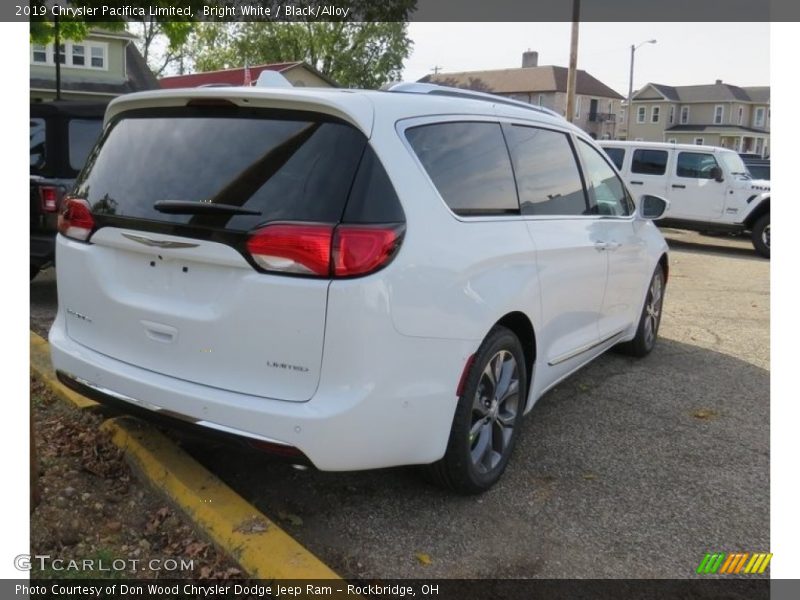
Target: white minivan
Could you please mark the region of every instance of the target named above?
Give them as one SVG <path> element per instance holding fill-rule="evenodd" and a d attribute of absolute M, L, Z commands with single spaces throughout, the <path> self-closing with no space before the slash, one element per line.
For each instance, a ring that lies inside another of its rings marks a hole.
<path fill-rule="evenodd" d="M 385 91 L 240 87 L 171 90 L 124 95 L 109 104 L 104 131 L 61 214 L 57 243 L 58 313 L 49 335 L 54 367 L 66 386 L 124 411 L 227 435 L 326 470 L 353 470 L 413 464 L 426 465 L 435 480 L 462 493 L 477 493 L 495 484 L 508 463 L 523 416 L 548 389 L 614 345 L 638 357 L 648 354 L 656 344 L 668 271 L 666 242 L 651 220 L 664 212 L 666 200 L 646 196 L 635 203 L 606 156 L 584 132 L 547 110 L 488 95 L 410 83 Z"/>
<path fill-rule="evenodd" d="M 770 257 L 770 181 L 752 179 L 740 156 L 732 150 L 710 146 L 637 141 L 604 141 L 599 143 L 617 167 L 633 193 L 657 195 L 669 199 L 669 206 L 663 218 L 658 221 L 659 226 L 714 232 L 750 232 L 753 245 L 758 253 L 765 257 Z"/>

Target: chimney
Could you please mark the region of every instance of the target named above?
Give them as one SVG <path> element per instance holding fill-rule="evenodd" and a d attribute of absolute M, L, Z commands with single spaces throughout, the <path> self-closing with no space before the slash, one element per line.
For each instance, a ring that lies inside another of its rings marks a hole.
<path fill-rule="evenodd" d="M 538 52 L 532 51 L 530 49 L 522 54 L 522 68 L 538 67 Z"/>
<path fill-rule="evenodd" d="M 715 83 L 716 85 L 720 85 L 724 82 L 720 79 L 717 79 Z"/>

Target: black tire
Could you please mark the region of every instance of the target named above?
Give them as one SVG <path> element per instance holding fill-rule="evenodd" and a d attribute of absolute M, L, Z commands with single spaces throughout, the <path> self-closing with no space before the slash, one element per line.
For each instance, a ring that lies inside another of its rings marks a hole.
<path fill-rule="evenodd" d="M 32 280 L 37 276 L 41 269 L 37 266 L 32 264 L 30 266 L 30 280 Z"/>
<path fill-rule="evenodd" d="M 633 340 L 618 345 L 617 349 L 626 354 L 640 358 L 648 355 L 653 349 L 656 343 L 662 314 L 664 293 L 665 289 L 664 272 L 660 263 L 656 268 L 648 286 L 648 289 L 635 336 Z"/>
<path fill-rule="evenodd" d="M 492 487 L 502 475 L 512 454 L 527 399 L 528 382 L 527 369 L 521 344 L 515 334 L 505 327 L 498 326 L 492 329 L 477 351 L 457 405 L 446 452 L 442 459 L 426 467 L 428 478 L 438 485 L 464 495 L 481 493 Z M 492 387 L 492 381 L 497 382 L 494 368 L 489 367 L 499 367 L 500 382 L 506 379 L 506 390 L 501 386 Z"/>
<path fill-rule="evenodd" d="M 757 220 L 752 228 L 751 237 L 753 245 L 757 253 L 763 257 L 770 258 L 770 213 L 766 213 Z"/>

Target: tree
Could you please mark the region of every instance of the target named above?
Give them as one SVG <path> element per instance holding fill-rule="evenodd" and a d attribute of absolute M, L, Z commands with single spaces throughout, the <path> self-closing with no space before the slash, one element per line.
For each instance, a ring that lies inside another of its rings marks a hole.
<path fill-rule="evenodd" d="M 185 57 L 186 42 L 197 26 L 197 22 L 185 21 L 163 21 L 150 17 L 132 21 L 131 31 L 139 36 L 135 44 L 153 73 L 157 78 L 166 72 L 170 66 L 177 63 L 183 65 Z M 178 70 L 183 71 L 182 67 Z"/>
<path fill-rule="evenodd" d="M 199 25 L 190 43 L 195 68 L 200 71 L 239 67 L 246 63 L 253 65 L 268 62 L 304 61 L 341 85 L 347 87 L 377 88 L 389 81 L 399 78 L 404 60 L 409 55 L 412 43 L 407 36 L 407 25 L 404 21 L 382 22 L 317 22 L 290 22 L 206 23 Z"/>

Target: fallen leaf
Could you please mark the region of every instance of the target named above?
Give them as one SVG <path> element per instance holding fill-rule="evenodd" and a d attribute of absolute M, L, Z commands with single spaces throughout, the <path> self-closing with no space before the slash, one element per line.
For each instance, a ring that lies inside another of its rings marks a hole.
<path fill-rule="evenodd" d="M 587 480 L 592 480 L 597 479 L 597 475 L 594 473 L 588 472 L 583 474 L 583 478 Z"/>
<path fill-rule="evenodd" d="M 421 565 L 426 566 L 431 564 L 432 560 L 430 556 L 426 553 L 417 553 L 415 556 L 417 560 Z"/>
<path fill-rule="evenodd" d="M 695 418 L 701 420 L 710 420 L 718 416 L 718 413 L 710 409 L 704 409 L 699 409 L 693 412 L 692 415 Z"/>
<path fill-rule="evenodd" d="M 253 516 L 239 524 L 234 530 L 241 533 L 249 534 L 262 533 L 268 529 L 268 524 L 262 519 L 257 516 Z"/>

